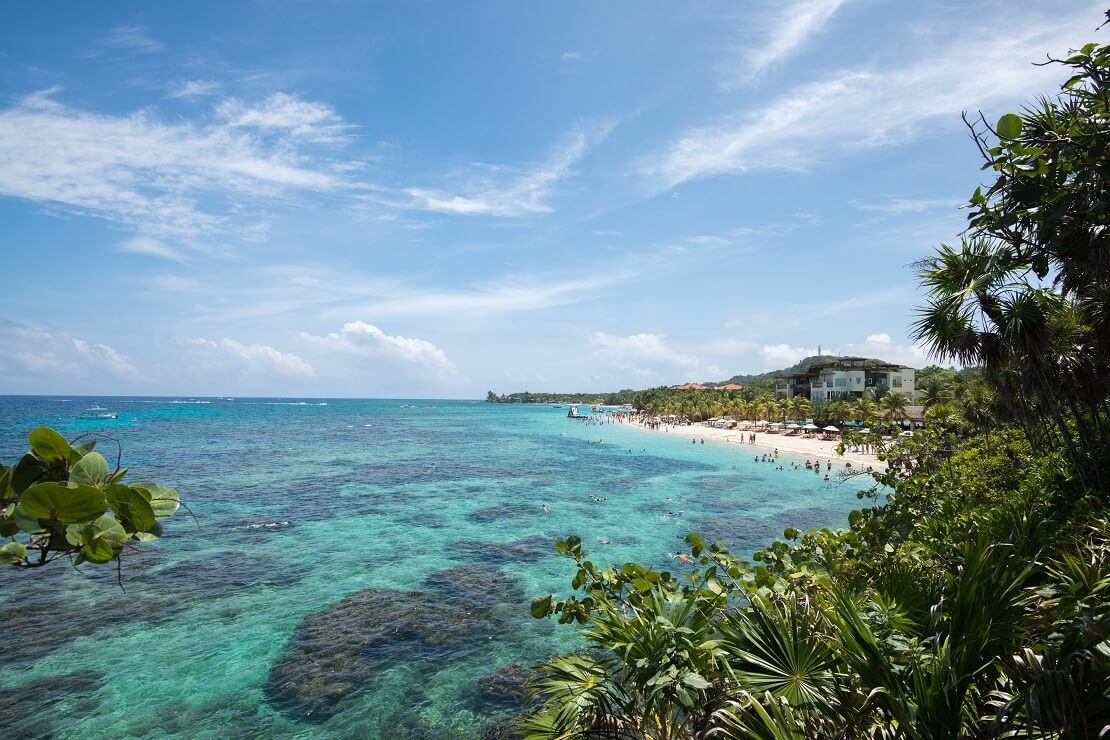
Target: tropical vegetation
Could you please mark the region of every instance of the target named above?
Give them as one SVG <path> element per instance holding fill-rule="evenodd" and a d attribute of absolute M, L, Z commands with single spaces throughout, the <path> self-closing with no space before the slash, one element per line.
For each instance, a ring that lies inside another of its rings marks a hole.
<path fill-rule="evenodd" d="M 0 465 L 0 536 L 7 540 L 0 548 L 0 563 L 26 568 L 41 567 L 62 558 L 70 558 L 75 566 L 84 563 L 104 564 L 118 559 L 130 542 L 147 542 L 157 539 L 162 533 L 161 521 L 175 513 L 181 504 L 176 490 L 148 481 L 126 484 L 122 481 L 128 471 L 120 465 L 122 449 L 118 448 L 114 468 L 96 449 L 96 439 L 67 441 L 59 432 L 47 427 L 38 427 L 28 434 L 30 450 L 11 467 Z"/>
<path fill-rule="evenodd" d="M 943 246 L 917 266 L 928 298 L 913 328 L 937 359 L 976 367 L 968 373 L 926 368 L 919 383 L 929 426 L 878 450 L 887 464 L 859 495 L 865 504 L 842 530 L 790 530 L 748 561 L 691 533 L 686 540 L 696 565 L 680 576 L 631 563 L 609 567 L 592 562 L 575 536 L 555 545 L 575 566 L 569 596 L 540 595 L 532 604 L 533 616 L 578 625 L 591 649 L 549 660 L 532 688 L 536 705 L 518 724 L 527 737 L 955 738 L 960 737 L 1095 738 L 1110 735 L 1110 331 L 1110 232 L 1107 228 L 1107 175 L 1110 171 L 1110 46 L 1090 44 L 1057 63 L 1069 73 L 1060 93 L 990 124 L 969 122 L 994 183 L 971 196 L 969 228 L 959 248 Z M 836 414 L 889 423 L 904 413 L 897 393 L 842 406 Z M 765 400 L 747 399 L 730 408 L 692 408 L 693 413 L 732 413 L 760 417 L 800 413 Z"/>

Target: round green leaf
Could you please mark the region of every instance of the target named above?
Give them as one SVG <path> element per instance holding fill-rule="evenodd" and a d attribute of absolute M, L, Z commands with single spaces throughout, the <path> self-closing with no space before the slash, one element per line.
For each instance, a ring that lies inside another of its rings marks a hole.
<path fill-rule="evenodd" d="M 1000 117 L 997 124 L 996 131 L 1001 138 L 1010 139 L 1015 139 L 1020 136 L 1022 129 L 1022 120 L 1017 114 L 1009 113 Z"/>
<path fill-rule="evenodd" d="M 127 542 L 129 535 L 122 525 L 110 515 L 106 514 L 97 519 L 94 524 L 100 531 L 99 537 L 120 546 Z"/>
<path fill-rule="evenodd" d="M 141 532 L 150 530 L 156 522 L 155 513 L 147 498 L 127 485 L 117 483 L 111 485 L 106 492 L 106 497 L 119 522 L 128 530 L 132 532 Z"/>
<path fill-rule="evenodd" d="M 90 452 L 82 457 L 70 470 L 70 481 L 74 483 L 85 484 L 92 486 L 100 486 L 109 476 L 108 464 L 103 456 L 95 452 Z"/>
<path fill-rule="evenodd" d="M 548 595 L 534 598 L 531 603 L 530 612 L 533 617 L 539 619 L 546 617 L 551 613 L 552 600 L 552 596 Z"/>
<path fill-rule="evenodd" d="M 14 563 L 19 562 L 25 559 L 27 551 L 25 546 L 21 543 L 12 541 L 0 547 L 0 563 Z"/>
<path fill-rule="evenodd" d="M 157 519 L 172 515 L 180 507 L 180 500 L 176 491 L 172 488 L 164 487 L 149 481 L 143 481 L 130 486 L 148 499 Z"/>
<path fill-rule="evenodd" d="M 103 514 L 109 506 L 103 492 L 92 486 L 77 484 L 64 485 L 57 483 L 49 482 L 34 485 L 28 488 L 21 497 L 17 512 L 21 510 L 27 515 L 40 519 L 56 520 L 62 523 L 77 523 L 89 521 Z"/>
<path fill-rule="evenodd" d="M 96 538 L 90 543 L 81 547 L 79 562 L 87 561 L 100 564 L 109 562 L 113 557 L 117 551 L 113 544 L 102 538 Z"/>
<path fill-rule="evenodd" d="M 32 451 L 40 458 L 46 461 L 67 458 L 71 450 L 69 443 L 61 434 L 48 427 L 39 427 L 29 433 L 28 438 Z"/>

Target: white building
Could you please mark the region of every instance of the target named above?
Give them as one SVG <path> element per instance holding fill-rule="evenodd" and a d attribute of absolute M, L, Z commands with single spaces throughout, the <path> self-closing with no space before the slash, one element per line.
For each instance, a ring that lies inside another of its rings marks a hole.
<path fill-rule="evenodd" d="M 844 398 L 859 398 L 865 396 L 869 390 L 879 386 L 889 387 L 891 391 L 905 395 L 912 402 L 916 399 L 915 380 L 915 369 L 906 366 L 878 363 L 862 358 L 848 357 L 816 365 L 805 373 L 796 374 L 780 380 L 776 388 L 776 399 L 789 398 L 800 395 L 809 398 L 811 402 L 823 402 Z"/>

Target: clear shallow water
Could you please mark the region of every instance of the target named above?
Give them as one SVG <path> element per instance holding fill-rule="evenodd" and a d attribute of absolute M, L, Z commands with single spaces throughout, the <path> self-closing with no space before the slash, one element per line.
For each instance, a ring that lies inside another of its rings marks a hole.
<path fill-rule="evenodd" d="M 0 459 L 10 465 L 26 450 L 26 432 L 46 423 L 69 437 L 92 431 L 120 440 L 130 480 L 150 479 L 176 487 L 196 518 L 182 511 L 169 521 L 161 541 L 124 555 L 121 591 L 114 569 L 59 564 L 31 572 L 0 569 L 0 719 L 10 736 L 283 737 L 478 737 L 494 722 L 514 714 L 514 702 L 489 689 L 488 675 L 509 663 L 528 664 L 578 645 L 575 630 L 530 618 L 527 605 L 534 595 L 569 591 L 570 563 L 551 552 L 554 539 L 576 532 L 598 563 L 634 561 L 674 570 L 672 555 L 690 530 L 727 542 L 745 556 L 789 527 L 843 526 L 856 501 L 853 488 L 827 483 L 821 477 L 753 462 L 753 449 L 704 443 L 618 425 L 588 426 L 565 419 L 565 409 L 456 401 L 270 400 L 0 397 Z M 77 416 L 95 401 L 119 414 L 116 420 L 81 420 Z M 100 450 L 108 457 L 114 446 L 102 440 Z"/>

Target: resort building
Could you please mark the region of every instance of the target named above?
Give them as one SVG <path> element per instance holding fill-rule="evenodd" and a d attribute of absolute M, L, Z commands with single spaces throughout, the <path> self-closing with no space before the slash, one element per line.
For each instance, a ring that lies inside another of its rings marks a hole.
<path fill-rule="evenodd" d="M 732 383 L 719 386 L 707 386 L 697 383 L 686 383 L 686 384 L 671 386 L 671 390 L 694 390 L 703 391 L 707 390 L 728 391 L 743 391 L 745 386 Z"/>
<path fill-rule="evenodd" d="M 812 366 L 809 371 L 780 379 L 776 387 L 775 399 L 791 398 L 797 396 L 807 397 L 811 402 L 823 402 L 841 398 L 860 398 L 876 386 L 886 386 L 892 391 L 906 396 L 912 402 L 915 398 L 915 369 L 910 367 L 876 362 L 866 358 L 846 357 Z"/>

